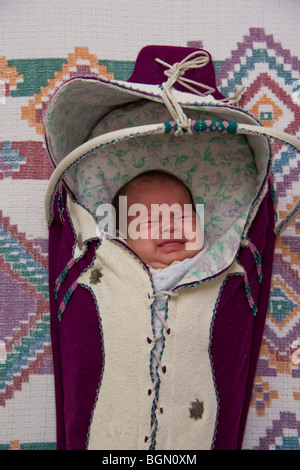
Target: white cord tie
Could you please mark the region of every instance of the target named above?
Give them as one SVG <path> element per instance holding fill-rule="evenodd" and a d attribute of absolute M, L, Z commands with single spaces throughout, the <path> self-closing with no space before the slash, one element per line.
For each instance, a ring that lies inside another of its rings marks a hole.
<path fill-rule="evenodd" d="M 169 296 L 173 297 L 178 296 L 178 293 L 173 291 L 160 291 L 156 293 L 151 295 L 150 298 L 156 298 L 160 297 Z"/>
<path fill-rule="evenodd" d="M 235 86 L 235 90 L 234 94 L 230 97 L 222 99 L 221 102 L 231 104 L 238 106 L 243 90 L 244 92 L 245 87 L 243 84 L 241 87 Z"/>
<path fill-rule="evenodd" d="M 161 362 L 161 358 L 157 350 L 157 342 L 163 338 L 163 332 L 151 338 L 147 338 L 148 342 L 151 343 L 153 342 L 155 344 L 152 350 L 152 354 L 157 364 L 157 369 L 160 369 L 163 375 L 166 373 L 166 366 L 162 366 Z M 153 304 L 153 310 L 155 314 L 162 324 L 162 328 L 169 336 L 170 330 L 166 321 L 161 314 L 158 308 Z M 178 292 L 168 291 L 160 291 L 154 294 L 150 295 L 149 294 L 149 298 L 157 299 L 169 296 L 170 297 L 174 297 L 178 295 Z M 148 396 L 152 395 L 153 391 L 155 393 L 161 379 L 161 375 L 156 374 L 153 384 L 152 388 L 148 390 Z M 145 438 L 145 442 L 152 438 L 156 428 L 157 422 L 155 418 L 148 435 Z M 155 394 L 153 405 L 156 410 L 159 408 L 159 399 L 158 394 Z"/>
<path fill-rule="evenodd" d="M 149 296 L 149 298 L 152 298 L 157 299 L 157 298 L 169 296 L 170 297 L 175 297 L 179 294 L 177 292 L 169 291 L 161 291 L 156 293 Z M 160 321 L 163 327 L 167 334 L 169 334 L 169 329 L 168 325 L 166 321 L 163 317 L 158 309 L 155 305 L 153 305 L 153 309 L 156 315 Z M 160 334 L 152 338 L 148 338 L 149 342 L 157 342 L 164 336 Z"/>
<path fill-rule="evenodd" d="M 185 87 L 190 91 L 202 96 L 213 93 L 215 89 L 204 84 L 183 77 L 185 72 L 190 69 L 203 67 L 207 65 L 210 59 L 208 53 L 204 51 L 195 51 L 180 62 L 171 65 L 158 58 L 155 59 L 157 62 L 169 68 L 163 72 L 168 78 L 168 80 L 162 84 L 162 98 L 173 119 L 177 122 L 178 128 L 176 132 L 176 136 L 185 132 L 192 133 L 191 128 L 191 120 L 186 116 L 178 102 L 172 93 L 171 89 L 175 82 Z M 196 89 L 195 86 L 208 90 L 204 93 Z"/>
<path fill-rule="evenodd" d="M 184 133 L 192 134 L 191 125 L 191 120 L 189 120 L 171 91 L 171 89 L 176 82 L 186 88 L 187 90 L 200 96 L 205 96 L 213 94 L 216 90 L 216 89 L 200 82 L 183 77 L 184 74 L 187 70 L 192 69 L 205 67 L 210 62 L 210 55 L 205 51 L 198 50 L 190 54 L 180 62 L 175 63 L 171 65 L 158 58 L 154 59 L 159 63 L 169 68 L 163 72 L 168 78 L 168 80 L 162 84 L 162 98 L 174 121 L 176 121 L 178 128 L 175 133 L 175 135 L 180 135 Z M 235 92 L 233 96 L 218 101 L 228 104 L 238 105 L 244 86 L 234 88 Z M 198 88 L 206 90 L 205 92 L 201 92 Z"/>
<path fill-rule="evenodd" d="M 185 72 L 190 69 L 201 68 L 205 66 L 209 63 L 210 59 L 209 54 L 205 51 L 195 51 L 189 55 L 180 62 L 171 65 L 165 62 L 158 58 L 154 59 L 159 63 L 163 65 L 169 69 L 163 72 L 168 77 L 168 81 L 163 84 L 169 88 L 171 88 L 174 84 L 176 82 L 191 91 L 201 96 L 205 96 L 214 92 L 216 90 L 209 86 L 199 82 L 189 79 L 183 77 Z M 191 84 L 196 86 L 208 90 L 204 93 L 191 86 Z"/>

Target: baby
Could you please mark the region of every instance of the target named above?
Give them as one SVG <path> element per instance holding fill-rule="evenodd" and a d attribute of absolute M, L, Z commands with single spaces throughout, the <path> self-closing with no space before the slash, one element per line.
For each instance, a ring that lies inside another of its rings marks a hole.
<path fill-rule="evenodd" d="M 199 218 L 196 211 L 191 192 L 182 181 L 170 173 L 159 170 L 152 170 L 140 174 L 119 189 L 113 200 L 112 204 L 116 211 L 116 234 L 125 239 L 128 246 L 150 267 L 156 269 L 161 269 L 170 265 L 175 261 L 182 261 L 187 258 L 192 258 L 202 250 L 204 241 L 203 233 L 201 229 Z M 119 221 L 126 212 L 125 223 L 125 228 L 119 224 Z"/>

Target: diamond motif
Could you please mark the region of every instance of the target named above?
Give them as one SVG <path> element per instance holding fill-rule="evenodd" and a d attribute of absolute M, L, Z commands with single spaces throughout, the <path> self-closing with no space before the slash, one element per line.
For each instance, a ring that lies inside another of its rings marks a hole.
<path fill-rule="evenodd" d="M 282 323 L 291 313 L 298 304 L 294 302 L 278 287 L 276 287 L 272 290 L 269 305 L 269 312 L 276 320 L 278 322 Z"/>
<path fill-rule="evenodd" d="M 266 127 L 273 127 L 275 123 L 283 114 L 283 112 L 280 107 L 277 106 L 275 102 L 264 93 L 263 95 L 250 110 L 250 112 L 258 117 L 262 124 Z"/>

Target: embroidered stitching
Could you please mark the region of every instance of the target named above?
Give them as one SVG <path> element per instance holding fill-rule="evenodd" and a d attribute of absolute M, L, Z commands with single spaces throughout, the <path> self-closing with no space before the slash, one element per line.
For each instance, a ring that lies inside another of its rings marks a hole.
<path fill-rule="evenodd" d="M 201 419 L 204 411 L 204 405 L 202 401 L 200 403 L 199 399 L 195 399 L 197 400 L 190 402 L 190 406 L 189 410 L 190 414 L 190 418 L 197 420 L 197 419 Z"/>
<path fill-rule="evenodd" d="M 158 409 L 162 415 L 163 410 L 159 406 L 159 391 L 161 380 L 160 370 L 164 376 L 166 374 L 167 370 L 166 366 L 161 364 L 161 361 L 163 353 L 164 345 L 160 354 L 157 353 L 156 344 L 161 339 L 165 340 L 164 332 L 168 335 L 170 335 L 171 331 L 167 323 L 167 318 L 164 319 L 160 313 L 154 302 L 152 305 L 152 315 L 155 314 L 161 323 L 161 332 L 157 335 L 154 334 L 152 338 L 147 337 L 147 341 L 149 344 L 153 343 L 154 345 L 151 352 L 150 372 L 153 383 L 153 388 L 148 390 L 148 395 L 151 395 L 154 391 L 154 396 L 152 405 L 151 420 L 151 428 L 149 434 L 145 436 L 144 442 L 150 441 L 150 450 L 154 450 L 155 446 L 155 439 L 158 422 L 156 415 Z M 177 296 L 178 292 L 168 291 L 161 291 L 149 296 L 156 300 L 161 297 L 169 296 L 170 297 Z M 156 377 L 153 377 L 151 361 L 154 357 L 156 361 L 155 371 L 156 369 Z"/>

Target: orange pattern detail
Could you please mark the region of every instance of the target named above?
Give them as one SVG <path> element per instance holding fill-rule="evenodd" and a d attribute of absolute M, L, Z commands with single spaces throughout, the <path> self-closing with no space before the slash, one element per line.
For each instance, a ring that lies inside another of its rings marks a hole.
<path fill-rule="evenodd" d="M 279 395 L 277 390 L 271 390 L 268 382 L 262 380 L 262 376 L 257 376 L 255 382 L 256 386 L 254 388 L 253 394 L 250 406 L 253 408 L 256 408 L 256 415 L 259 417 L 265 417 L 265 408 L 270 408 L 272 404 L 272 400 L 278 399 Z M 256 406 L 256 402 L 260 402 L 260 406 Z"/>
<path fill-rule="evenodd" d="M 6 59 L 3 55 L 1 58 L 0 56 L 0 79 L 5 85 L 5 96 L 10 96 L 10 91 L 16 89 L 18 82 L 22 82 L 23 80 L 23 75 L 18 73 L 15 66 L 8 66 Z"/>
<path fill-rule="evenodd" d="M 15 441 L 10 441 L 10 450 L 20 450 L 20 444 L 19 440 L 13 440 Z"/>
<path fill-rule="evenodd" d="M 43 122 L 42 118 L 47 107 L 49 101 L 55 90 L 65 81 L 76 76 L 81 76 L 85 74 L 91 75 L 97 77 L 104 77 L 108 79 L 113 79 L 113 74 L 108 72 L 107 71 L 105 65 L 99 65 L 96 55 L 90 54 L 87 47 L 75 47 L 75 52 L 68 54 L 68 62 L 64 63 L 61 71 L 56 71 L 54 78 L 49 79 L 47 87 L 42 87 L 41 92 L 35 95 L 33 99 L 30 99 L 27 107 L 22 107 L 21 114 L 22 119 L 27 120 L 30 126 L 35 128 L 38 135 L 43 135 L 44 131 Z"/>
<path fill-rule="evenodd" d="M 253 114 L 258 118 L 265 127 L 272 127 L 277 120 L 283 115 L 283 111 L 281 110 L 279 106 L 276 105 L 274 101 L 265 94 L 263 94 L 263 95 L 252 108 L 250 111 Z M 272 111 L 272 119 L 264 120 L 260 115 L 260 109 L 262 105 L 268 105 L 271 107 Z"/>

